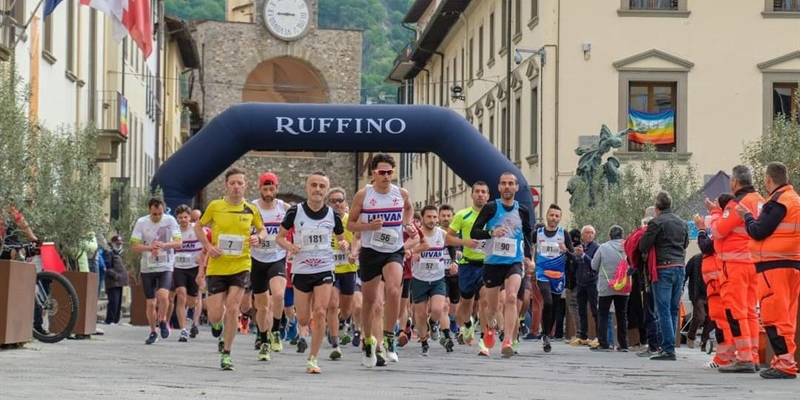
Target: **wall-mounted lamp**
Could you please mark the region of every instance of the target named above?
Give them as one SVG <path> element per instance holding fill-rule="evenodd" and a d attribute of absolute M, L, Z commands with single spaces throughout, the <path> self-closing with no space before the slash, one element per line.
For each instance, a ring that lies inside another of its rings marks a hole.
<path fill-rule="evenodd" d="M 526 53 L 538 55 L 540 56 L 541 66 L 544 66 L 546 63 L 546 52 L 544 46 L 541 48 L 536 50 L 522 49 L 518 49 L 515 51 L 514 60 L 515 63 L 518 64 L 522 63 L 523 59 L 522 53 Z"/>
<path fill-rule="evenodd" d="M 591 43 L 583 43 L 582 46 L 583 51 L 585 60 L 589 60 L 589 59 L 591 55 Z"/>
<path fill-rule="evenodd" d="M 456 85 L 451 87 L 450 92 L 451 90 L 451 99 L 454 100 L 459 100 L 464 101 L 466 97 L 462 94 L 464 89 L 460 86 Z"/>

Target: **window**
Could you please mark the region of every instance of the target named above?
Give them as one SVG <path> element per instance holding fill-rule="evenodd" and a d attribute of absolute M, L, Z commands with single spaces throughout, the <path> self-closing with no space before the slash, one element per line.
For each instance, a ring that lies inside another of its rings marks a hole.
<path fill-rule="evenodd" d="M 515 16 L 514 20 L 515 30 L 514 29 L 515 35 L 520 34 L 521 34 L 522 20 L 522 0 L 515 0 Z"/>
<path fill-rule="evenodd" d="M 772 3 L 772 9 L 766 11 L 783 12 L 800 12 L 800 0 L 767 0 Z"/>
<path fill-rule="evenodd" d="M 521 96 L 516 96 L 515 100 L 515 104 L 514 125 L 514 133 L 515 137 L 514 148 L 514 162 L 520 162 L 522 158 L 522 153 L 521 149 L 522 145 L 522 120 L 521 122 L 522 111 Z"/>
<path fill-rule="evenodd" d="M 495 51 L 495 24 L 496 26 L 495 19 L 495 13 L 491 11 L 489 19 L 489 54 L 492 59 Z"/>
<path fill-rule="evenodd" d="M 508 16 L 509 9 L 508 0 L 502 0 L 502 7 L 501 19 L 502 17 L 501 26 L 501 52 L 507 47 L 507 34 L 509 27 L 507 26 Z"/>
<path fill-rule="evenodd" d="M 497 144 L 495 140 L 495 120 L 494 115 L 490 115 L 489 120 L 489 141 L 497 148 Z"/>
<path fill-rule="evenodd" d="M 462 46 L 461 51 L 461 63 L 460 67 L 461 71 L 461 85 L 463 89 L 465 77 L 465 50 Z"/>
<path fill-rule="evenodd" d="M 67 7 L 67 17 L 66 48 L 67 48 L 66 55 L 66 63 L 65 67 L 68 74 L 72 74 L 73 77 L 76 69 L 75 51 L 76 11 L 76 5 L 74 0 L 68 0 L 66 7 Z"/>
<path fill-rule="evenodd" d="M 453 67 L 452 65 L 453 71 L 452 81 L 451 85 L 448 85 L 451 87 L 455 85 L 458 85 L 457 72 L 457 59 L 455 56 L 453 59 Z"/>
<path fill-rule="evenodd" d="M 652 82 L 630 81 L 628 92 L 628 127 L 639 132 L 628 136 L 628 151 L 643 151 L 645 143 L 653 143 L 657 151 L 662 152 L 676 151 L 676 135 L 677 117 L 676 113 L 677 99 L 677 82 Z"/>
<path fill-rule="evenodd" d="M 620 0 L 620 8 L 618 11 L 618 16 L 653 17 L 688 17 L 690 13 L 688 9 L 688 0 Z"/>
<path fill-rule="evenodd" d="M 530 148 L 530 155 L 538 155 L 539 127 L 539 110 L 538 87 L 534 87 L 531 91 L 531 98 L 530 121 L 530 141 L 531 139 Z"/>
<path fill-rule="evenodd" d="M 479 28 L 479 35 L 478 64 L 481 71 L 482 69 L 484 58 L 484 28 L 482 24 Z"/>
<path fill-rule="evenodd" d="M 678 10 L 679 4 L 678 6 L 679 0 L 630 0 L 630 10 Z"/>
<path fill-rule="evenodd" d="M 531 20 L 538 18 L 538 14 L 539 4 L 538 0 L 532 0 L 531 3 Z"/>
<path fill-rule="evenodd" d="M 507 157 L 505 158 L 510 158 L 510 154 L 508 154 L 506 146 L 507 142 L 510 138 L 507 136 L 511 133 L 506 131 L 507 127 L 508 116 L 507 112 L 507 108 L 505 106 L 501 108 L 501 126 L 499 130 L 500 134 L 498 140 L 498 149 Z"/>
<path fill-rule="evenodd" d="M 56 61 L 56 60 L 53 54 L 53 43 L 52 14 L 43 20 L 43 33 L 42 42 L 43 46 L 42 50 L 42 54 L 45 59 L 52 64 Z"/>
<path fill-rule="evenodd" d="M 474 42 L 473 38 L 469 38 L 469 69 L 468 67 L 469 74 L 469 78 L 470 82 L 473 79 L 474 75 Z"/>
<path fill-rule="evenodd" d="M 782 114 L 788 116 L 795 116 L 796 120 L 800 123 L 800 115 L 798 115 L 798 100 L 797 95 L 798 87 L 798 83 L 794 82 L 775 82 L 772 86 L 772 113 L 773 119 Z"/>

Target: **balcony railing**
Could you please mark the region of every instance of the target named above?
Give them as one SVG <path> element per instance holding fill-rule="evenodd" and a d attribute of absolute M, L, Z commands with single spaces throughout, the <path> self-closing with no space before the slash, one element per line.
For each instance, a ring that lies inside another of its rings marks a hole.
<path fill-rule="evenodd" d="M 630 10 L 679 10 L 679 0 L 630 0 Z"/>
<path fill-rule="evenodd" d="M 773 5 L 773 11 L 778 12 L 800 12 L 800 0 L 774 0 Z"/>

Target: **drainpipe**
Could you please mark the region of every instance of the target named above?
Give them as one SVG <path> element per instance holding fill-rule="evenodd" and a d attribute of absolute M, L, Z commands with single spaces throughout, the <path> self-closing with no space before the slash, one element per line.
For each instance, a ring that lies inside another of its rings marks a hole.
<path fill-rule="evenodd" d="M 559 187 L 559 180 L 561 173 L 559 167 L 559 155 L 560 151 L 559 144 L 560 140 L 559 125 L 559 106 L 560 66 L 560 56 L 559 51 L 560 47 L 561 15 L 561 0 L 558 3 L 558 11 L 557 22 L 558 24 L 556 46 L 555 50 L 556 54 L 555 77 L 555 102 L 554 125 L 555 146 L 554 159 L 555 175 L 554 196 L 554 202 L 558 203 Z"/>

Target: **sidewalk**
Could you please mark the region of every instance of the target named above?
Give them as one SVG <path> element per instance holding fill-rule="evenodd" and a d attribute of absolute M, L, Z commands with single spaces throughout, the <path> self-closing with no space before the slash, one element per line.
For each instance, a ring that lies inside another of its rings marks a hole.
<path fill-rule="evenodd" d="M 400 350 L 400 363 L 370 370 L 361 367 L 358 349 L 345 345 L 343 361 L 328 361 L 329 346 L 325 342 L 319 355 L 323 375 L 312 376 L 305 373 L 305 358 L 286 342 L 283 353 L 274 354 L 270 362 L 257 362 L 252 335 L 239 334 L 232 353 L 236 372 L 220 371 L 216 342 L 207 326 L 201 327 L 200 335 L 188 343 L 178 343 L 178 331 L 151 346 L 143 345 L 149 330 L 143 327 L 101 325 L 106 334 L 87 340 L 67 340 L 51 345 L 34 342 L 21 349 L 0 351 L 0 399 L 56 398 L 60 400 L 96 398 L 145 399 L 223 399 L 234 398 L 305 399 L 477 399 L 580 399 L 683 399 L 702 398 L 792 400 L 800 399 L 800 380 L 766 381 L 755 375 L 728 375 L 701 367 L 710 358 L 698 350 L 678 349 L 679 361 L 659 362 L 636 357 L 634 353 L 594 353 L 583 347 L 573 347 L 561 342 L 553 343 L 553 352 L 545 356 L 539 342 L 522 341 L 520 355 L 505 360 L 499 357 L 499 349 L 495 347 L 491 358 L 476 357 L 476 347 L 457 346 L 455 352 L 447 354 L 439 344 L 432 345 L 430 357 L 419 357 L 419 345 L 413 341 Z"/>

